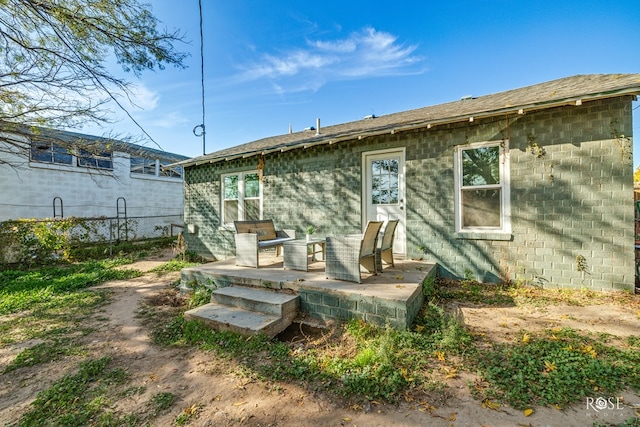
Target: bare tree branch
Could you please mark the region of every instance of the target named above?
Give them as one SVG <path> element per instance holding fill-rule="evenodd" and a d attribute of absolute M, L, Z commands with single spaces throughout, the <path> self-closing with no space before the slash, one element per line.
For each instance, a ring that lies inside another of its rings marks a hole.
<path fill-rule="evenodd" d="M 14 123 L 16 127 L 3 135 L 29 127 L 72 128 L 89 123 L 109 123 L 109 105 L 115 104 L 134 122 L 149 139 L 154 140 L 134 119 L 118 98 L 123 95 L 131 100 L 133 96 L 129 82 L 115 75 L 107 69 L 108 60 L 113 57 L 124 71 L 139 75 L 146 70 L 161 70 L 168 65 L 182 68 L 186 54 L 177 51 L 173 44 L 184 41 L 182 34 L 159 29 L 159 23 L 150 10 L 150 6 L 133 0 L 0 0 L 0 124 Z M 8 148 L 0 148 L 0 155 L 6 150 L 24 149 L 24 145 L 0 136 Z M 0 158 L 0 166 L 7 164 Z"/>

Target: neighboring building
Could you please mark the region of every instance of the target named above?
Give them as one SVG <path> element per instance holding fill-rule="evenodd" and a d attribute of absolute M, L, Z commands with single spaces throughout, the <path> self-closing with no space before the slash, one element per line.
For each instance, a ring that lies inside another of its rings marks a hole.
<path fill-rule="evenodd" d="M 19 128 L 15 126 L 5 125 L 0 135 L 0 221 L 27 218 L 78 217 L 113 217 L 124 214 L 125 204 L 127 217 L 148 216 L 172 216 L 179 220 L 183 213 L 183 179 L 181 166 L 167 166 L 187 157 L 129 143 L 71 132 L 42 129 Z"/>
<path fill-rule="evenodd" d="M 233 219 L 273 218 L 278 228 L 295 228 L 300 231 L 313 223 L 324 235 L 359 232 L 369 219 L 400 219 L 394 253 L 438 262 L 440 274 L 461 277 L 472 275 L 481 281 L 524 281 L 538 285 L 611 290 L 634 288 L 634 212 L 632 150 L 632 104 L 640 90 L 640 74 L 627 75 L 580 75 L 504 92 L 378 117 L 263 139 L 182 162 L 185 169 L 185 220 L 191 233 L 186 235 L 189 248 L 205 255 L 223 258 L 234 256 Z"/>

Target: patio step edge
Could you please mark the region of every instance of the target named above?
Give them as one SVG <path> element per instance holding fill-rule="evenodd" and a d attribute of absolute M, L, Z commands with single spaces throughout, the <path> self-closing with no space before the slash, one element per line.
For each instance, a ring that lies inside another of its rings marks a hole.
<path fill-rule="evenodd" d="M 253 311 L 281 316 L 285 316 L 298 311 L 299 307 L 299 296 L 271 290 L 252 287 L 234 285 L 217 289 L 212 292 L 211 301 L 217 303 L 233 307 L 242 308 Z"/>
<path fill-rule="evenodd" d="M 184 315 L 187 320 L 198 320 L 203 322 L 217 330 L 235 332 L 245 336 L 255 335 L 259 333 L 263 333 L 271 337 L 275 336 L 286 329 L 290 325 L 297 314 L 296 312 L 281 316 L 259 312 L 212 302 L 196 308 L 186 311 Z"/>

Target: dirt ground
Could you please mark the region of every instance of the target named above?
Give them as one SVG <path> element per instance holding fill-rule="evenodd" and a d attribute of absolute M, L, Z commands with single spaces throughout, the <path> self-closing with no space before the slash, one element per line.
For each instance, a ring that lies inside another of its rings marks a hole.
<path fill-rule="evenodd" d="M 398 405 L 381 404 L 345 406 L 291 383 L 264 382 L 243 371 L 232 361 L 215 360 L 212 355 L 196 350 L 166 349 L 153 345 L 137 314 L 142 300 L 165 292 L 178 277 L 178 273 L 159 276 L 152 272 L 139 278 L 106 283 L 102 286 L 113 292 L 111 302 L 95 314 L 93 321 L 99 327 L 88 339 L 89 356 L 99 357 L 110 355 L 118 365 L 129 369 L 132 383 L 147 387 L 144 394 L 120 400 L 115 409 L 124 413 L 149 410 L 143 405 L 152 395 L 162 391 L 173 393 L 178 398 L 171 411 L 153 420 L 153 426 L 170 426 L 181 412 L 189 408 L 197 409 L 197 415 L 188 425 L 197 426 L 455 426 L 592 426 L 594 422 L 616 424 L 635 416 L 640 404 L 640 396 L 629 392 L 616 396 L 594 396 L 594 398 L 621 398 L 619 408 L 599 410 L 586 402 L 561 410 L 550 408 L 534 408 L 534 413 L 527 418 L 521 411 L 502 406 L 496 410 L 485 407 L 470 395 L 467 384 L 468 378 L 452 379 L 449 385 L 450 398 L 438 401 L 404 402 Z M 503 341 L 524 328 L 531 330 L 560 326 L 612 334 L 621 337 L 639 333 L 640 313 L 615 305 L 599 305 L 590 307 L 552 306 L 543 311 L 532 308 L 505 307 L 497 308 L 457 307 L 462 318 L 474 331 L 486 333 L 488 338 Z M 26 411 L 38 392 L 46 388 L 63 375 L 75 370 L 82 356 L 78 356 L 29 368 L 22 368 L 5 375 L 6 381 L 0 382 L 0 422 L 4 425 L 13 423 Z M 32 342 L 0 349 L 0 366 L 4 365 L 26 346 L 38 344 Z M 168 253 L 163 256 L 137 263 L 128 267 L 147 271 L 172 256 Z"/>

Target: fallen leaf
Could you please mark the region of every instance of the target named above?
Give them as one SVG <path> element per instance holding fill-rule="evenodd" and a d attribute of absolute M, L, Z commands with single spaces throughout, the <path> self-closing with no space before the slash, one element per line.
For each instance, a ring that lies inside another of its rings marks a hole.
<path fill-rule="evenodd" d="M 342 418 L 342 421 L 346 422 L 350 422 L 351 420 L 351 418 L 349 417 L 346 417 Z"/>
<path fill-rule="evenodd" d="M 234 406 L 239 406 L 243 405 L 247 403 L 247 401 L 240 401 L 242 402 L 237 402 L 232 405 Z"/>
<path fill-rule="evenodd" d="M 534 410 L 529 408 L 525 410 L 524 409 L 524 413 L 523 411 L 525 417 L 528 417 L 533 414 Z"/>
<path fill-rule="evenodd" d="M 525 333 L 522 338 L 522 343 L 526 344 L 527 343 L 530 341 L 530 337 L 529 334 Z"/>
<path fill-rule="evenodd" d="M 444 362 L 445 360 L 445 356 L 444 352 L 440 351 L 435 351 L 434 353 L 438 360 Z"/>
<path fill-rule="evenodd" d="M 445 366 L 444 370 L 446 373 L 445 378 L 449 379 L 452 378 L 457 378 L 458 376 L 457 372 L 457 368 L 446 368 Z"/>
<path fill-rule="evenodd" d="M 491 401 L 492 400 L 486 399 L 482 402 L 482 407 L 494 410 L 498 410 L 500 407 L 500 405 Z"/>
<path fill-rule="evenodd" d="M 457 413 L 452 413 L 450 417 L 449 416 L 449 421 L 455 421 L 457 417 L 456 418 Z"/>
<path fill-rule="evenodd" d="M 597 354 L 596 352 L 591 345 L 581 345 L 581 347 L 580 349 L 583 353 L 588 354 L 593 358 L 596 358 Z"/>

